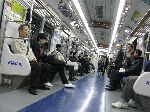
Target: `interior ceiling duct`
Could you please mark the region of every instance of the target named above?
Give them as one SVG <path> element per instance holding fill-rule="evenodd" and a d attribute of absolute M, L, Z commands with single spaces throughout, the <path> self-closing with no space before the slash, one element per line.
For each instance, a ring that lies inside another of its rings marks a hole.
<path fill-rule="evenodd" d="M 66 3 L 61 0 L 58 5 L 58 8 L 62 14 L 66 17 L 70 17 L 71 19 L 72 15 L 71 11 L 67 8 Z"/>
<path fill-rule="evenodd" d="M 90 21 L 88 22 L 88 26 L 91 27 L 98 28 L 109 29 L 110 24 L 111 23 L 107 20 L 103 21 Z"/>
<path fill-rule="evenodd" d="M 98 18 L 101 19 L 103 19 L 103 6 L 95 6 L 96 13 Z"/>

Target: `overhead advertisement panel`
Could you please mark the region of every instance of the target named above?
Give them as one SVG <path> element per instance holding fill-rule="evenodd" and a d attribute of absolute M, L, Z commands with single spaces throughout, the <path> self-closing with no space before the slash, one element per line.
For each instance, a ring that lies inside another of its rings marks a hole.
<path fill-rule="evenodd" d="M 3 21 L 9 20 L 7 21 L 13 21 L 11 22 L 6 23 L 2 24 L 5 25 L 2 27 L 6 27 L 6 30 L 5 28 L 3 32 L 6 38 L 7 37 L 17 37 L 18 35 L 18 28 L 21 23 L 25 21 L 26 13 L 26 9 L 27 11 L 26 7 L 24 7 L 21 3 L 16 0 L 5 0 L 4 8 L 3 10 L 3 14 L 4 18 L 3 16 Z M 20 22 L 15 22 L 18 21 Z"/>
<path fill-rule="evenodd" d="M 25 20 L 26 7 L 25 7 L 16 0 L 6 0 L 5 3 L 5 12 L 6 10 L 5 16 L 6 16 L 8 20 L 23 21 Z"/>
<path fill-rule="evenodd" d="M 26 8 L 20 4 L 17 0 L 12 0 L 12 4 L 11 8 L 12 12 L 16 13 L 16 14 L 20 15 L 20 21 L 24 21 L 25 17 Z"/>

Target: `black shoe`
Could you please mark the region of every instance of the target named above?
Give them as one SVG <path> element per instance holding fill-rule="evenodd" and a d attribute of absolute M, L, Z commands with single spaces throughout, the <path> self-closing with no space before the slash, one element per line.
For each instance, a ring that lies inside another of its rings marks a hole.
<path fill-rule="evenodd" d="M 119 87 L 121 86 L 111 86 L 107 88 L 104 88 L 109 91 L 114 91 L 121 88 Z"/>
<path fill-rule="evenodd" d="M 104 88 L 109 91 L 113 91 L 117 90 L 117 88 L 112 86 L 111 86 L 107 88 Z"/>
<path fill-rule="evenodd" d="M 108 78 L 111 78 L 109 77 L 111 76 L 107 75 Z"/>
<path fill-rule="evenodd" d="M 37 95 L 37 92 L 35 88 L 31 87 L 29 87 L 28 92 L 33 95 Z"/>
<path fill-rule="evenodd" d="M 77 74 L 77 76 L 80 76 L 80 74 Z"/>
<path fill-rule="evenodd" d="M 51 89 L 47 87 L 44 85 L 40 85 L 42 86 L 38 86 L 37 89 L 45 90 L 49 90 Z"/>
<path fill-rule="evenodd" d="M 85 76 L 85 74 L 80 74 L 81 77 Z"/>
<path fill-rule="evenodd" d="M 111 87 L 111 85 L 106 85 L 106 87 Z"/>
<path fill-rule="evenodd" d="M 75 81 L 79 79 L 73 78 L 69 78 L 69 81 Z"/>

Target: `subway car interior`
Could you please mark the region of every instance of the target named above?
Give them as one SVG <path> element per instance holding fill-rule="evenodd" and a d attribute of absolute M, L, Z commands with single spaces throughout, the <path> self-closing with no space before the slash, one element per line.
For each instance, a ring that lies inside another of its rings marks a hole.
<path fill-rule="evenodd" d="M 0 0 L 0 112 L 150 112 L 150 0 Z"/>

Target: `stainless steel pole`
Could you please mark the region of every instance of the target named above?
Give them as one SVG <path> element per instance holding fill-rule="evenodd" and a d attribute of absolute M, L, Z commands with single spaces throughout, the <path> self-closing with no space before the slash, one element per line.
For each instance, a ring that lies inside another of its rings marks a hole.
<path fill-rule="evenodd" d="M 28 40 L 28 44 L 27 53 L 28 55 L 30 45 L 31 33 L 31 28 L 32 16 L 33 9 L 35 0 L 32 0 L 31 3 L 30 11 L 30 15 L 29 28 L 29 35 L 27 36 L 29 36 Z"/>

